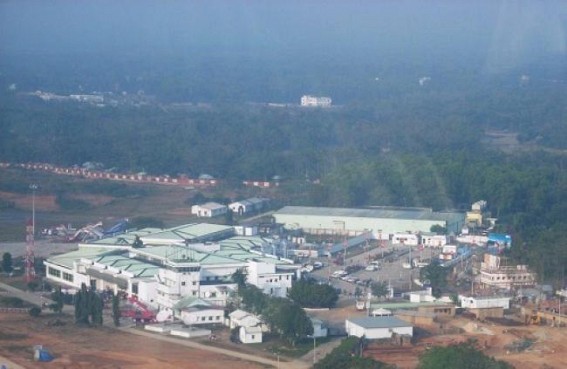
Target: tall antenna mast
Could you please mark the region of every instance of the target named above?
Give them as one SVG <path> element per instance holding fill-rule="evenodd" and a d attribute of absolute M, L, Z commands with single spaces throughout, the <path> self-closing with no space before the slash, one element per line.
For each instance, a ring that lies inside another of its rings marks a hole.
<path fill-rule="evenodd" d="M 25 268 L 25 278 L 28 283 L 35 279 L 36 275 L 35 268 L 35 261 L 34 250 L 35 246 L 34 242 L 35 234 L 35 193 L 38 188 L 38 184 L 31 184 L 29 188 L 32 190 L 32 217 L 31 221 L 28 221 L 26 225 L 26 245 Z"/>

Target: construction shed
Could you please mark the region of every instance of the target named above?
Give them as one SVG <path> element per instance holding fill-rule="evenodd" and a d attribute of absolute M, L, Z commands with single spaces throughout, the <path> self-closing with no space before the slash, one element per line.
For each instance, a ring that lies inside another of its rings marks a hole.
<path fill-rule="evenodd" d="M 394 333 L 401 335 L 413 336 L 413 326 L 407 322 L 392 316 L 382 316 L 380 317 L 372 317 L 350 318 L 345 321 L 345 328 L 348 335 L 351 336 L 364 337 L 368 339 L 378 339 L 391 338 Z"/>

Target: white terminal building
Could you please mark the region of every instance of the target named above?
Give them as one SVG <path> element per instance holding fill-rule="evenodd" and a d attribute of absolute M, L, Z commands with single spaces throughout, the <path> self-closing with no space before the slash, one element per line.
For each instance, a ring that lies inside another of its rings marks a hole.
<path fill-rule="evenodd" d="M 231 278 L 234 272 L 241 270 L 247 274 L 247 283 L 257 286 L 266 294 L 284 298 L 298 274 L 299 267 L 290 260 L 275 257 L 261 251 L 273 241 L 260 237 L 235 237 L 233 227 L 213 224 L 189 224 L 165 230 L 157 229 L 146 229 L 79 245 L 78 250 L 48 258 L 45 262 L 47 279 L 70 288 L 79 289 L 82 283 L 100 290 L 122 291 L 156 309 L 170 311 L 184 299 L 190 298 L 203 300 L 216 306 L 224 306 L 231 292 L 235 291 L 237 286 Z M 143 247 L 133 247 L 137 238 L 143 242 Z"/>
<path fill-rule="evenodd" d="M 330 107 L 332 103 L 332 99 L 329 97 L 320 97 L 308 95 L 305 95 L 301 97 L 301 106 L 306 107 Z"/>

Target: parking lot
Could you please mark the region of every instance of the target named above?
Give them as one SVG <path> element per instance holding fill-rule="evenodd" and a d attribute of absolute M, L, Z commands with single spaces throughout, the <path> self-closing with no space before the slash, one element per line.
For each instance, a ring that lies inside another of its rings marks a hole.
<path fill-rule="evenodd" d="M 373 282 L 380 281 L 392 286 L 395 294 L 412 289 L 412 281 L 419 278 L 419 268 L 407 268 L 407 264 L 410 258 L 410 247 L 401 245 L 393 245 L 388 243 L 381 247 L 375 248 L 350 257 L 348 253 L 344 265 L 335 265 L 331 258 L 321 258 L 315 259 L 325 264 L 322 268 L 312 271 L 309 275 L 319 281 L 324 282 L 330 281 L 332 285 L 341 291 L 341 299 L 354 299 L 355 291 L 357 287 L 365 294 L 369 291 L 368 284 Z M 414 245 L 411 249 L 411 259 L 434 259 L 437 255 L 436 251 L 431 249 L 421 250 Z M 371 263 L 378 266 L 375 270 L 365 270 Z M 341 271 L 351 271 L 346 275 L 336 275 Z"/>

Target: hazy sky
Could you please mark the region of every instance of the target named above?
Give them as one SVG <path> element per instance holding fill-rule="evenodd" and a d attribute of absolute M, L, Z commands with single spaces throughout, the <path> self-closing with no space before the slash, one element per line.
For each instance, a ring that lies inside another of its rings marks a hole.
<path fill-rule="evenodd" d="M 297 59 L 332 62 L 342 64 L 372 62 L 395 65 L 414 64 L 434 65 L 471 64 L 471 69 L 490 74 L 534 64 L 556 57 L 565 63 L 567 44 L 567 1 L 559 0 L 426 0 L 287 0 L 283 1 L 247 0 L 166 1 L 162 0 L 60 0 L 48 1 L 5 0 L 0 2 L 0 65 L 11 57 L 26 58 L 27 66 L 42 62 L 41 55 L 62 56 L 75 63 L 90 62 L 94 56 L 117 62 L 149 58 L 160 60 L 197 61 L 203 63 L 221 59 L 226 65 L 241 63 L 241 59 L 230 59 L 236 56 L 262 60 L 277 60 L 282 63 Z M 277 70 L 277 63 L 271 66 Z"/>
<path fill-rule="evenodd" d="M 437 1 L 404 0 L 330 1 L 288 0 L 284 1 L 246 0 L 169 1 L 155 0 L 118 1 L 114 0 L 42 1 L 11 0 L 0 2 L 0 36 L 2 52 L 24 51 L 69 52 L 93 51 L 116 52 L 143 52 L 154 51 L 189 52 L 192 47 L 205 46 L 216 48 L 265 48 L 269 50 L 298 49 L 309 47 L 327 48 L 330 52 L 352 47 L 362 50 L 375 47 L 401 48 L 406 50 L 451 47 L 458 51 L 474 47 L 489 47 L 515 53 L 536 43 L 547 51 L 565 52 L 565 41 L 567 22 L 567 1 L 478 0 L 474 1 L 455 0 Z"/>

